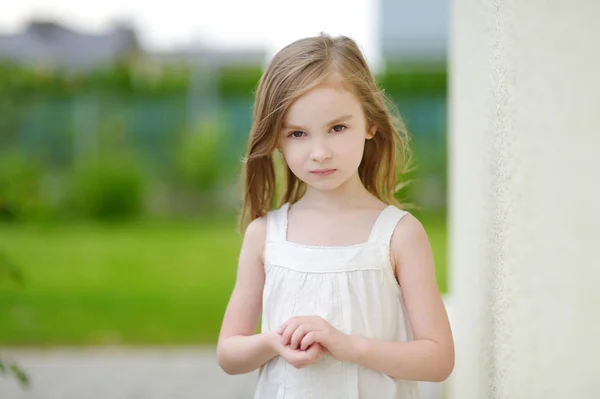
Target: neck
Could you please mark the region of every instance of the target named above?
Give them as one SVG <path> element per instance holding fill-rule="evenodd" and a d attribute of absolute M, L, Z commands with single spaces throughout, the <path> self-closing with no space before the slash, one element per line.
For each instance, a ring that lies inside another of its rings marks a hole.
<path fill-rule="evenodd" d="M 339 187 L 333 190 L 321 191 L 308 185 L 301 201 L 307 205 L 311 205 L 323 209 L 339 210 L 341 208 L 350 208 L 363 205 L 372 201 L 373 197 L 364 186 L 360 180 L 357 172 L 355 175 Z"/>

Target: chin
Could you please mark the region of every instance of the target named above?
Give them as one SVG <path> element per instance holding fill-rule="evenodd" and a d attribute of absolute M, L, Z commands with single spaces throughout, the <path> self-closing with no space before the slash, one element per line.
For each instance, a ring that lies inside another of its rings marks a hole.
<path fill-rule="evenodd" d="M 345 180 L 337 179 L 333 179 L 329 180 L 325 179 L 321 180 L 322 179 L 316 179 L 312 178 L 305 181 L 307 185 L 313 188 L 317 189 L 321 191 L 330 191 L 338 189 L 344 185 Z"/>

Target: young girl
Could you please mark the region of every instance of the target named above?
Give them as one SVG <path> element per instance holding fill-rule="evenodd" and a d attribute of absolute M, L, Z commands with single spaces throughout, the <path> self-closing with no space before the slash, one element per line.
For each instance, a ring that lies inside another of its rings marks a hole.
<path fill-rule="evenodd" d="M 412 215 L 400 209 L 394 199 L 397 168 L 405 166 L 406 139 L 403 126 L 394 127 L 385 98 L 379 90 L 356 43 L 349 38 L 321 36 L 297 40 L 276 54 L 259 82 L 245 168 L 245 199 L 242 216 L 242 227 L 249 218 L 240 255 L 236 283 L 225 314 L 217 348 L 218 363 L 229 374 L 247 373 L 260 368 L 255 398 L 410 399 L 418 397 L 417 381 L 443 381 L 450 375 L 454 365 L 453 339 L 444 306 L 436 285 L 432 253 L 424 228 Z M 273 209 L 277 181 L 274 160 L 276 151 L 282 155 L 286 177 L 281 202 Z M 262 314 L 261 333 L 255 333 Z"/>

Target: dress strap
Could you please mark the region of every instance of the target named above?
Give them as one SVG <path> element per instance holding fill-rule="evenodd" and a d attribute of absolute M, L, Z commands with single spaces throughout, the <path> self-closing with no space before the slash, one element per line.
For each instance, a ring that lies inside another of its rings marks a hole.
<path fill-rule="evenodd" d="M 374 243 L 384 243 L 388 245 L 398 223 L 408 212 L 400 209 L 394 205 L 389 205 L 381 212 L 373 226 L 370 236 L 369 242 Z"/>
<path fill-rule="evenodd" d="M 290 204 L 286 203 L 278 209 L 272 210 L 267 213 L 267 242 L 278 242 L 285 241 L 287 237 L 287 214 L 289 205 Z"/>

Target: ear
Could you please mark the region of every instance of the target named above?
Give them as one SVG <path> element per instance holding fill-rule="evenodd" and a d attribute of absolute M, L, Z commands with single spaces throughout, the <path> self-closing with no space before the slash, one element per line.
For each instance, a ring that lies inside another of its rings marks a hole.
<path fill-rule="evenodd" d="M 366 135 L 366 139 L 372 139 L 375 135 L 377 130 L 375 125 L 371 125 L 368 129 Z"/>

